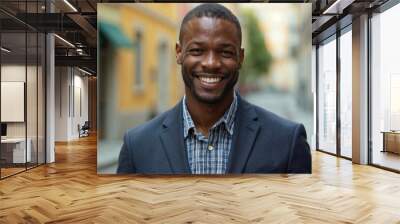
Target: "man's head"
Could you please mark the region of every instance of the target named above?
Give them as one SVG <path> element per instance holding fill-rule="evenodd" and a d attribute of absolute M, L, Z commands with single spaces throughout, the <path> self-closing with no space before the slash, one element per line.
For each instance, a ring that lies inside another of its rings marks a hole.
<path fill-rule="evenodd" d="M 194 8 L 186 14 L 182 21 L 179 36 L 179 40 L 181 43 L 182 39 L 182 34 L 184 33 L 184 29 L 187 22 L 194 18 L 198 18 L 205 17 L 223 19 L 229 21 L 235 25 L 237 29 L 238 32 L 236 34 L 241 42 L 242 38 L 241 27 L 239 22 L 237 18 L 230 10 L 223 6 L 219 4 L 213 3 L 207 3 L 198 6 Z"/>
<path fill-rule="evenodd" d="M 200 102 L 210 104 L 215 104 L 220 103 L 226 100 L 232 99 L 234 86 L 238 80 L 239 70 L 243 61 L 244 55 L 244 51 L 241 47 L 241 28 L 237 18 L 224 6 L 217 4 L 202 4 L 189 12 L 182 21 L 179 38 L 179 42 L 176 46 L 177 58 L 177 63 L 181 65 L 182 74 L 185 85 L 186 94 Z"/>

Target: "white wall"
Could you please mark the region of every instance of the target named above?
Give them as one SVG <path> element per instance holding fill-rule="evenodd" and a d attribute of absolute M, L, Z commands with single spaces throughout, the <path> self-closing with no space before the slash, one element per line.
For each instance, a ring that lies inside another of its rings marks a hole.
<path fill-rule="evenodd" d="M 1 84 L 1 122 L 24 122 L 25 118 L 24 118 L 25 86 L 25 82 L 6 82 L 2 81 Z M 36 109 L 36 105 L 35 106 Z"/>
<path fill-rule="evenodd" d="M 1 77 L 2 81 L 25 81 L 25 65 L 2 65 L 1 68 Z M 29 65 L 28 68 L 29 70 Z"/>
<path fill-rule="evenodd" d="M 78 124 L 83 125 L 88 119 L 88 78 L 81 72 L 75 68 L 69 67 L 56 67 L 56 75 L 55 108 L 56 131 L 55 136 L 55 141 L 67 141 L 79 138 L 78 128 Z M 79 110 L 81 105 L 81 111 Z"/>
<path fill-rule="evenodd" d="M 1 81 L 9 81 L 13 82 L 15 81 L 22 82 L 26 82 L 25 77 L 27 72 L 28 76 L 32 74 L 36 74 L 36 67 L 32 66 L 28 66 L 15 64 L 11 64 L 7 65 L 1 65 Z M 26 122 L 7 122 L 7 137 L 25 137 L 25 130 Z M 28 96 L 27 102 L 28 104 L 34 101 L 32 98 L 36 99 L 36 88 L 27 88 L 27 98 Z M 28 122 L 36 121 L 36 113 L 28 113 L 27 116 Z M 29 123 L 28 128 L 28 138 L 30 132 L 31 134 L 30 128 L 36 129 L 36 125 Z M 30 85 L 36 85 L 36 81 L 33 82 L 30 77 L 28 77 Z M 29 105 L 32 107 L 34 106 L 36 109 L 36 104 L 34 105 Z M 7 110 L 7 108 L 1 108 L 1 110 Z M 1 97 L 6 97 L 5 95 Z M 30 112 L 32 111 L 27 111 Z"/>
<path fill-rule="evenodd" d="M 20 65 L 16 64 L 12 65 L 11 64 L 9 65 L 2 65 L 1 68 L 1 81 L 12 81 L 25 82 L 26 69 L 25 65 Z M 24 137 L 25 135 L 25 126 L 24 122 L 8 122 L 7 129 L 7 133 L 8 137 Z M 7 108 L 1 108 L 1 110 L 7 110 Z M 28 67 L 28 70 L 32 69 Z M 1 98 L 5 97 L 7 96 L 1 96 L 3 97 Z"/>
<path fill-rule="evenodd" d="M 41 66 L 36 67 L 31 65 L 25 66 L 25 64 L 5 64 L 1 66 L 1 80 L 7 82 L 24 82 L 26 89 L 26 104 L 22 102 L 23 106 L 19 109 L 21 113 L 26 114 L 26 121 L 24 117 L 23 122 L 7 122 L 7 137 L 12 138 L 23 138 L 27 136 L 31 143 L 30 147 L 32 152 L 32 161 L 36 162 L 36 158 L 38 158 L 40 163 L 44 163 L 45 156 L 45 141 L 44 137 L 45 133 L 44 127 L 45 123 L 44 116 L 44 81 L 43 83 L 44 76 Z M 11 107 L 1 107 L 2 112 L 15 113 Z M 2 98 L 8 98 L 7 95 L 2 95 Z M 22 89 L 22 95 L 24 92 Z M 4 94 L 3 89 L 2 92 Z"/>
<path fill-rule="evenodd" d="M 69 104 L 68 102 L 69 98 L 68 94 L 69 90 L 68 91 L 70 80 L 69 73 L 69 69 L 66 67 L 56 67 L 55 70 L 55 141 L 68 141 L 68 117 L 69 115 L 68 110 Z"/>

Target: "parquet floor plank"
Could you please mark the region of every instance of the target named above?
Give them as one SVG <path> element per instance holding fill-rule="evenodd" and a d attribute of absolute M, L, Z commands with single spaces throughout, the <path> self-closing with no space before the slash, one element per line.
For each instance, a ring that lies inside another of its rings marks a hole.
<path fill-rule="evenodd" d="M 356 165 L 348 161 L 318 152 L 313 152 L 313 175 L 233 175 L 213 177 L 201 176 L 159 176 L 131 175 L 117 176 L 96 174 L 96 135 L 82 140 L 56 144 L 56 163 L 42 166 L 0 181 L 0 223 L 159 223 L 375 223 L 400 223 L 400 175 L 368 166 Z"/>

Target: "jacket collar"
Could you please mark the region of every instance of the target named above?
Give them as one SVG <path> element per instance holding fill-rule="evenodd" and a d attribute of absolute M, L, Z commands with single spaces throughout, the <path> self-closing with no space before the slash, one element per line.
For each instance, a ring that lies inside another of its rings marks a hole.
<path fill-rule="evenodd" d="M 238 97 L 238 108 L 236 114 L 235 121 L 234 134 L 228 162 L 227 167 L 227 173 L 243 173 L 249 157 L 253 149 L 254 144 L 259 131 L 260 125 L 258 121 L 258 117 L 254 106 L 253 106 L 239 96 Z"/>
<path fill-rule="evenodd" d="M 259 130 L 259 125 L 257 115 L 253 106 L 241 98 L 239 94 L 237 94 L 237 109 L 235 117 L 235 121 L 233 137 L 227 168 L 227 173 L 241 173 L 243 172 L 252 149 Z M 176 106 L 167 113 L 161 128 L 160 139 L 173 173 L 180 174 L 190 174 L 190 169 L 184 145 L 183 128 L 184 128 L 182 116 L 183 101 L 181 100 Z"/>
<path fill-rule="evenodd" d="M 168 112 L 162 124 L 160 137 L 163 148 L 166 154 L 169 161 L 170 166 L 173 174 L 190 174 L 190 169 L 186 153 L 184 144 L 184 140 L 182 132 L 183 128 L 182 109 L 182 99 L 175 107 Z"/>

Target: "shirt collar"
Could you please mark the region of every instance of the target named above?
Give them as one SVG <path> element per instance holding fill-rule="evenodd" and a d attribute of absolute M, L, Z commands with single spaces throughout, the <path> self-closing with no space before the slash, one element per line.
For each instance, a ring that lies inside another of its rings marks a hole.
<path fill-rule="evenodd" d="M 233 135 L 234 124 L 235 116 L 237 108 L 237 97 L 235 92 L 234 94 L 234 98 L 229 108 L 219 120 L 213 125 L 211 129 L 213 129 L 223 123 L 225 128 L 231 136 L 232 135 Z M 183 99 L 182 103 L 183 107 L 184 131 L 184 138 L 186 138 L 191 130 L 195 130 L 195 126 L 190 114 L 188 110 L 187 111 L 186 100 L 186 96 L 184 96 Z"/>

